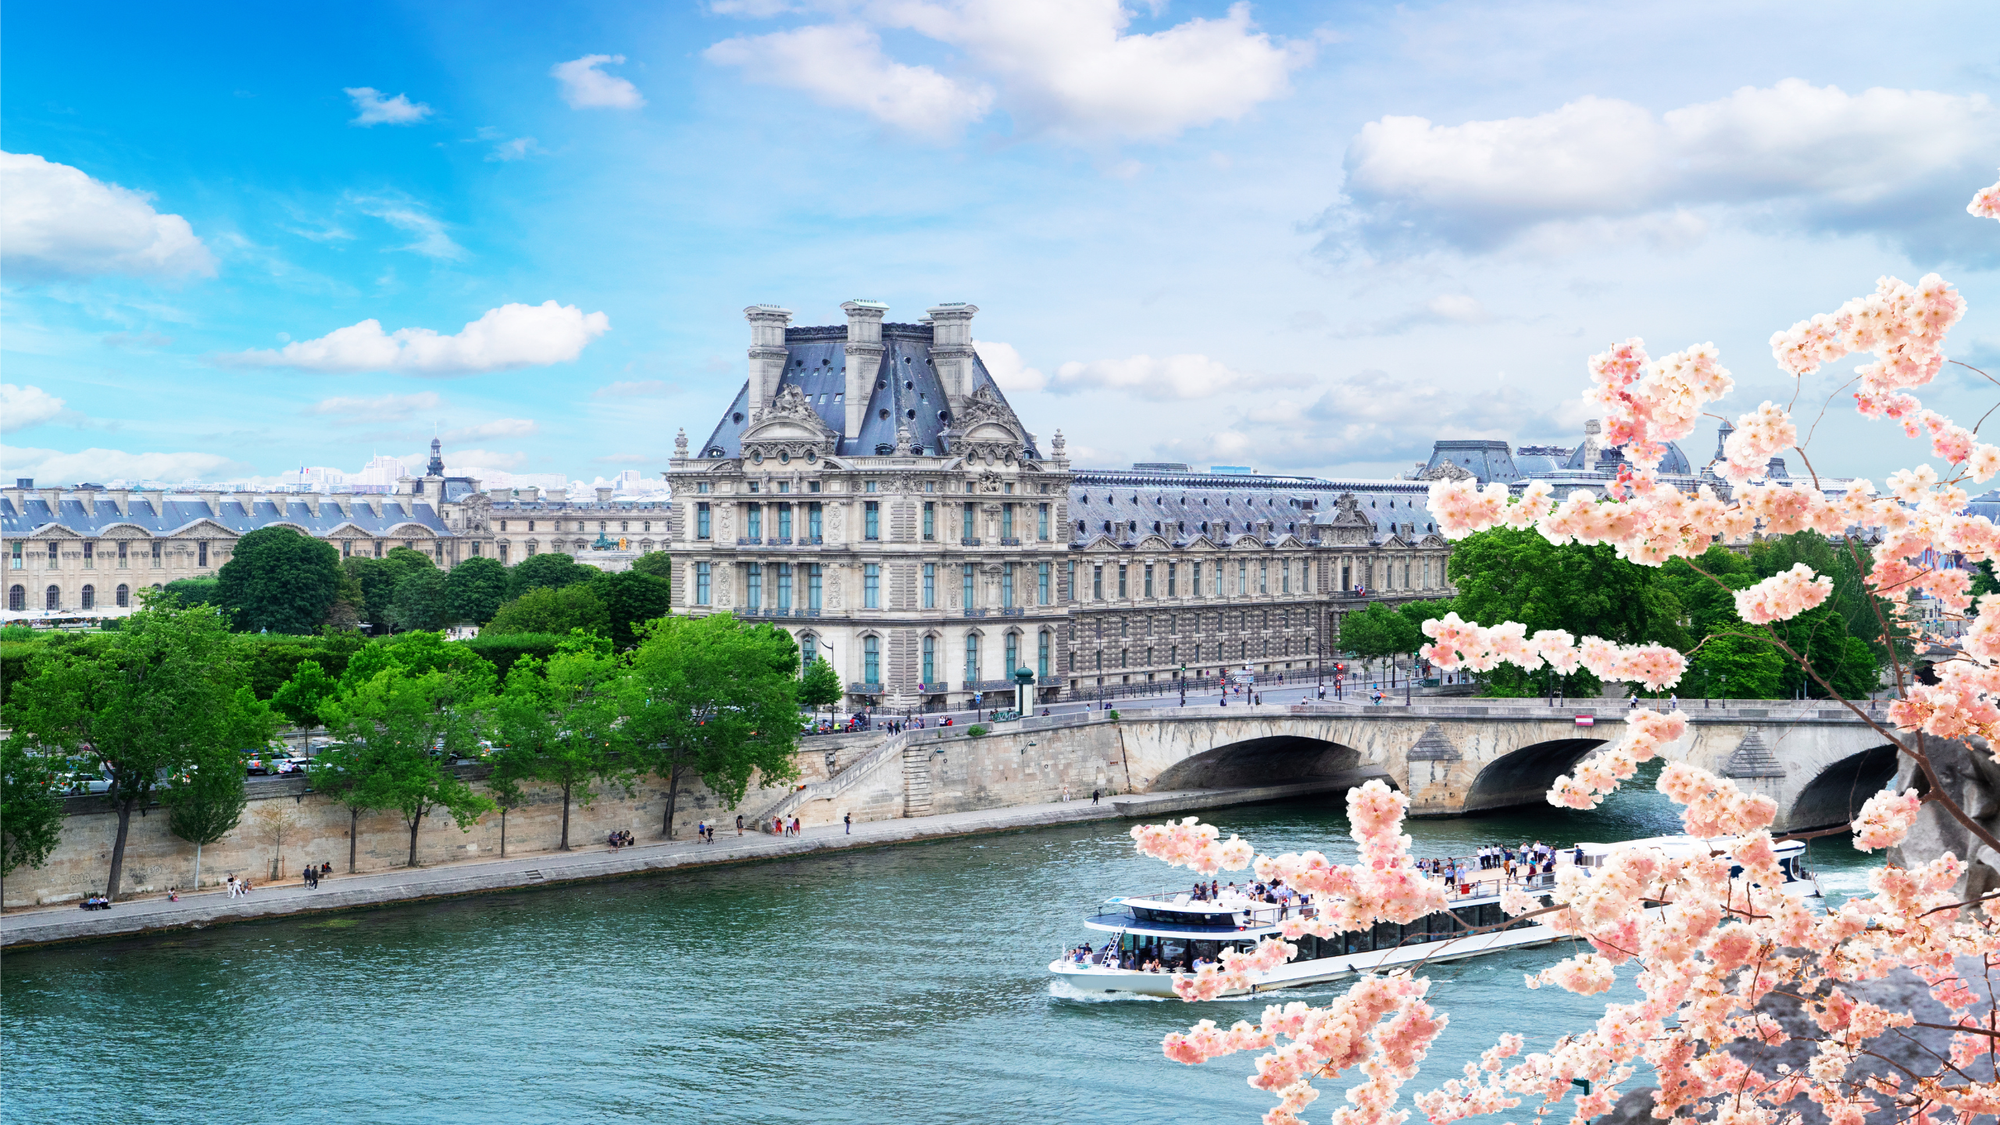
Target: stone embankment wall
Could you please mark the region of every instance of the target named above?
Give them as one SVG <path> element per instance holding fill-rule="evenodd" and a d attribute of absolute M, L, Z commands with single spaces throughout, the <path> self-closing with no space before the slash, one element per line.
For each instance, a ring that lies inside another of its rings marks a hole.
<path fill-rule="evenodd" d="M 235 831 L 201 852 L 201 883 L 216 886 L 234 875 L 258 882 L 269 880 L 282 851 L 282 877 L 294 879 L 307 862 L 332 864 L 336 873 L 348 871 L 350 813 L 345 807 L 307 790 L 302 777 L 252 780 L 248 805 Z M 15 908 L 72 901 L 104 887 L 117 826 L 117 813 L 100 797 L 71 798 L 58 849 L 41 868 L 16 870 L 5 882 L 5 908 Z M 193 886 L 196 848 L 168 832 L 166 810 L 156 804 L 132 816 L 124 863 L 124 894 L 159 892 Z M 629 830 L 643 842 L 660 839 L 667 794 L 663 778 L 642 777 L 629 796 L 620 788 L 599 786 L 591 804 L 570 803 L 571 845 L 600 844 L 615 830 Z M 420 865 L 500 854 L 503 816 L 490 812 L 465 832 L 442 810 L 426 816 L 417 836 Z M 559 788 L 529 786 L 527 802 L 504 816 L 507 856 L 553 851 L 560 840 L 562 807 Z M 675 838 L 690 838 L 697 822 L 706 819 L 733 832 L 736 813 L 750 815 L 779 801 L 791 786 L 750 789 L 736 810 L 725 810 L 715 795 L 698 782 L 683 783 L 675 814 Z M 409 828 L 399 812 L 364 813 L 356 823 L 355 858 L 359 873 L 405 867 L 409 852 Z M 827 778 L 826 753 L 836 754 L 836 769 L 881 741 L 881 734 L 816 737 L 805 741 L 796 758 L 802 785 Z M 483 794 L 485 767 L 462 767 L 461 772 Z M 268 821 L 275 816 L 290 821 L 280 850 Z"/>

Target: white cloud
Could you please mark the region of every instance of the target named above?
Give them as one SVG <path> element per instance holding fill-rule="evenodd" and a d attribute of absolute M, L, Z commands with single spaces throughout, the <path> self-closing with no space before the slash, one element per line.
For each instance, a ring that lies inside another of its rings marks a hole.
<path fill-rule="evenodd" d="M 521 160 L 532 154 L 542 152 L 534 136 L 524 136 L 503 141 L 495 146 L 488 154 L 485 159 L 490 162 L 509 162 Z"/>
<path fill-rule="evenodd" d="M 540 430 L 537 422 L 524 419 L 499 419 L 494 421 L 446 430 L 440 436 L 444 441 L 451 442 L 492 438 L 523 437 L 533 436 Z"/>
<path fill-rule="evenodd" d="M 599 68 L 605 64 L 621 65 L 626 61 L 623 55 L 600 55 L 586 56 L 551 67 L 550 75 L 560 82 L 562 96 L 572 108 L 602 108 L 635 109 L 645 105 L 645 99 L 631 82 L 621 77 L 606 74 Z"/>
<path fill-rule="evenodd" d="M 768 35 L 725 40 L 707 51 L 710 62 L 743 67 L 753 80 L 803 89 L 826 105 L 863 110 L 887 124 L 928 136 L 948 136 L 1000 105 L 1024 128 L 1082 137 L 1169 137 L 1187 128 L 1238 119 L 1258 104 L 1287 94 L 1291 72 L 1311 61 L 1309 43 L 1277 40 L 1254 29 L 1248 3 L 1234 4 L 1222 19 L 1195 18 L 1153 34 L 1125 34 L 1132 16 L 1119 0 L 879 0 L 852 7 L 848 22 L 814 25 Z M 960 51 L 970 77 L 955 80 L 928 66 L 901 63 L 883 55 L 876 28 L 909 30 Z M 747 15 L 782 9 L 767 0 L 731 4 L 729 12 Z"/>
<path fill-rule="evenodd" d="M 1232 391 L 1303 385 L 1308 380 L 1287 376 L 1262 376 L 1234 370 L 1219 361 L 1202 354 L 1183 354 L 1161 357 L 1140 354 L 1127 358 L 1063 363 L 1048 388 L 1058 395 L 1093 390 L 1120 391 L 1150 400 L 1185 400 L 1205 398 Z"/>
<path fill-rule="evenodd" d="M 1043 391 L 1047 384 L 1047 378 L 1040 370 L 1027 366 L 1017 349 L 1008 344 L 990 341 L 975 341 L 975 347 L 978 355 L 989 373 L 1002 391 L 1010 393 Z"/>
<path fill-rule="evenodd" d="M 53 396 L 36 386 L 0 383 L 0 432 L 12 432 L 38 425 L 61 416 L 64 412 L 64 400 Z"/>
<path fill-rule="evenodd" d="M 483 470 L 509 471 L 525 464 L 528 459 L 527 454 L 519 452 L 499 452 L 481 449 L 448 450 L 445 457 L 451 475 L 468 475 L 488 479 Z M 428 451 L 414 458 L 414 464 L 425 464 L 428 459 Z"/>
<path fill-rule="evenodd" d="M 379 321 L 371 318 L 316 339 L 289 343 L 277 350 L 261 349 L 221 356 L 222 362 L 240 366 L 282 367 L 325 372 L 383 371 L 424 375 L 449 375 L 491 371 L 574 361 L 590 341 L 610 328 L 607 313 L 584 313 L 575 306 L 560 306 L 552 299 L 539 306 L 514 303 L 492 309 L 457 333 L 447 336 L 426 328 L 405 328 L 385 334 Z"/>
<path fill-rule="evenodd" d="M 663 397 L 681 392 L 685 388 L 660 380 L 635 380 L 614 382 L 592 391 L 593 397 L 602 398 L 638 398 Z"/>
<path fill-rule="evenodd" d="M 371 87 L 344 88 L 344 92 L 352 99 L 357 115 L 350 123 L 357 126 L 370 127 L 378 124 L 409 125 L 418 123 L 433 112 L 427 104 L 411 102 L 404 93 L 387 98 L 379 91 Z"/>
<path fill-rule="evenodd" d="M 942 139 L 984 116 L 992 104 L 992 92 L 982 86 L 962 84 L 927 66 L 908 66 L 886 57 L 876 32 L 858 23 L 809 26 L 755 37 L 737 37 L 712 45 L 704 54 L 713 63 L 742 67 L 752 80 L 804 90 L 824 105 L 863 111 L 887 124 L 923 136 Z"/>
<path fill-rule="evenodd" d="M 121 274 L 140 276 L 213 275 L 215 260 L 182 215 L 158 213 L 150 204 L 151 196 L 92 178 L 77 168 L 48 161 L 39 155 L 0 152 L 0 267 L 17 280 Z"/>
<path fill-rule="evenodd" d="M 46 485 L 140 479 L 178 481 L 190 478 L 213 478 L 240 467 L 238 463 L 225 456 L 200 452 L 136 453 L 94 447 L 73 453 L 28 447 L 0 446 L 0 461 L 6 465 L 8 477 L 31 477 Z"/>
<path fill-rule="evenodd" d="M 1343 330 L 1334 334 L 1339 338 L 1348 338 L 1393 335 L 1421 326 L 1443 324 L 1478 324 L 1491 319 L 1487 311 L 1478 299 L 1467 294 L 1440 294 L 1409 310 L 1377 320 L 1352 322 Z"/>
<path fill-rule="evenodd" d="M 441 398 L 433 391 L 406 395 L 391 394 L 371 397 L 333 397 L 321 400 L 307 410 L 307 414 L 334 417 L 363 422 L 394 422 L 406 419 L 418 412 L 432 412 L 441 405 Z"/>
<path fill-rule="evenodd" d="M 2000 136 L 2000 111 L 1984 96 L 1872 87 L 1858 95 L 1789 78 L 1770 88 L 1742 87 L 1727 97 L 1660 113 L 1617 99 L 1584 97 L 1543 115 L 1441 126 L 1421 117 L 1389 116 L 1365 125 L 1346 151 L 1347 191 L 1362 212 L 1362 233 L 1377 241 L 1397 241 L 1403 230 L 1477 250 L 1510 241 L 1544 224 L 1593 220 L 1625 220 L 1683 208 L 1793 203 L 1805 225 L 1849 229 L 1877 224 L 1885 210 L 1986 163 Z M 1686 237 L 1701 220 L 1689 215 L 1653 228 L 1664 238 Z"/>
<path fill-rule="evenodd" d="M 416 237 L 416 242 L 398 248 L 441 260 L 458 260 L 467 256 L 464 248 L 453 241 L 446 231 L 446 225 L 431 215 L 424 206 L 406 198 L 353 196 L 349 200 L 362 211 Z"/>

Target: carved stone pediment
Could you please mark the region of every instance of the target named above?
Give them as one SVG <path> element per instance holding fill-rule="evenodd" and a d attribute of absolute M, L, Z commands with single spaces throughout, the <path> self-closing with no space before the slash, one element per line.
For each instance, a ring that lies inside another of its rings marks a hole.
<path fill-rule="evenodd" d="M 1473 479 L 1475 475 L 1464 468 L 1447 460 L 1426 469 L 1414 478 L 1420 481 L 1447 481 Z"/>
<path fill-rule="evenodd" d="M 773 460 L 786 465 L 797 459 L 812 463 L 834 451 L 839 434 L 825 423 L 797 386 L 787 386 L 780 391 L 771 405 L 758 413 L 742 438 L 744 460 L 752 464 L 761 465 Z"/>
<path fill-rule="evenodd" d="M 1357 498 L 1352 493 L 1342 493 L 1336 501 L 1333 519 L 1325 525 L 1330 529 L 1330 534 L 1324 538 L 1336 545 L 1365 545 L 1372 539 L 1374 531 L 1373 523 L 1361 509 Z"/>

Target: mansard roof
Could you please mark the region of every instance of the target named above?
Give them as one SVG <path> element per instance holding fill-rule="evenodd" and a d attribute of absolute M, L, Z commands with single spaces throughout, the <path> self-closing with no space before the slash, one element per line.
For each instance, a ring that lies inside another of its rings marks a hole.
<path fill-rule="evenodd" d="M 1347 480 L 1243 474 L 1109 470 L 1077 470 L 1070 486 L 1070 540 L 1079 544 L 1104 534 L 1123 544 L 1135 541 L 1142 535 L 1161 534 L 1177 547 L 1188 547 L 1203 538 L 1226 547 L 1270 524 L 1264 540 L 1275 545 L 1292 536 L 1302 544 L 1318 537 L 1317 526 L 1333 521 L 1341 494 L 1352 494 L 1371 528 L 1370 543 L 1382 543 L 1412 524 L 1408 538 L 1421 538 L 1436 529 L 1427 507 L 1428 485 L 1421 482 Z"/>
<path fill-rule="evenodd" d="M 131 498 L 122 514 L 115 502 L 88 493 L 60 495 L 53 508 L 42 495 L 27 496 L 18 507 L 11 497 L 0 497 L 0 534 L 26 537 L 49 528 L 61 528 L 82 537 L 98 537 L 117 527 L 134 528 L 152 537 L 176 534 L 204 521 L 237 537 L 266 526 L 287 525 L 320 537 L 348 525 L 369 535 L 386 535 L 414 523 L 438 535 L 452 534 L 433 506 L 410 497 L 378 498 L 373 506 L 355 502 L 349 515 L 329 500 L 321 502 L 317 516 L 306 502 L 278 497 L 224 494 L 213 503 L 194 497 Z"/>
<path fill-rule="evenodd" d="M 941 448 L 944 432 L 951 427 L 949 399 L 930 356 L 934 332 L 930 325 L 885 323 L 881 327 L 884 353 L 868 389 L 869 401 L 859 436 L 837 440 L 835 455 L 873 457 L 881 446 L 895 447 L 899 426 L 909 429 L 912 449 L 935 457 L 952 451 Z M 837 436 L 845 430 L 846 325 L 786 328 L 787 366 L 772 395 L 796 386 L 823 423 Z M 742 455 L 741 441 L 748 423 L 748 386 L 747 378 L 711 435 L 694 454 L 703 458 L 735 458 Z M 975 353 L 972 394 L 984 387 L 1005 406 L 1005 396 Z M 1041 458 L 1032 436 L 1024 437 L 1030 458 Z"/>

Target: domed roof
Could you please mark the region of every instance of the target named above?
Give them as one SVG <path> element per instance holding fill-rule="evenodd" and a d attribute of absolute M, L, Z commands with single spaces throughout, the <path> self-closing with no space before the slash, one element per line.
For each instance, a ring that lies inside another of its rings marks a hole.
<path fill-rule="evenodd" d="M 1677 443 L 1667 442 L 1667 450 L 1656 470 L 1663 475 L 1693 475 L 1694 471 L 1689 460 Z M 1604 470 L 1616 473 L 1616 467 L 1628 463 L 1623 450 L 1614 447 L 1601 450 L 1598 455 L 1598 465 L 1608 467 Z M 1587 446 L 1580 444 L 1572 452 L 1564 467 L 1573 470 L 1583 470 Z"/>

